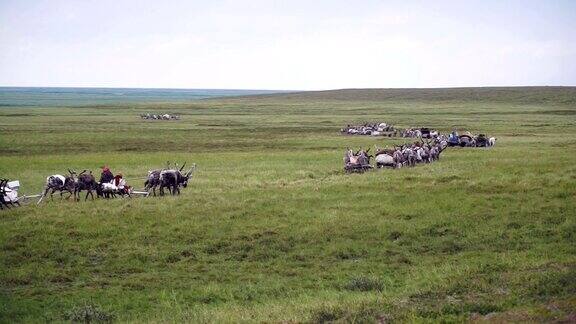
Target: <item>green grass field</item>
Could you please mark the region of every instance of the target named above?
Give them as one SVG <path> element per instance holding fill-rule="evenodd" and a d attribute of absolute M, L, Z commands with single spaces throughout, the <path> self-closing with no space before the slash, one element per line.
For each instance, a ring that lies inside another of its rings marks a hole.
<path fill-rule="evenodd" d="M 123 322 L 416 322 L 508 321 L 525 322 L 576 321 L 576 88 L 487 88 L 481 89 L 403 90 L 349 90 L 196 101 L 188 103 L 138 104 L 111 106 L 0 108 L 0 176 L 21 180 L 23 194 L 40 193 L 47 175 L 65 172 L 67 168 L 94 170 L 105 163 L 140 189 L 148 170 L 161 167 L 167 160 L 199 165 L 191 185 L 178 196 L 73 202 L 59 200 L 0 212 L 0 322 L 70 321 L 85 318 Z M 454 128 L 497 136 L 497 146 L 489 149 L 448 149 L 439 162 L 415 167 L 348 175 L 341 170 L 344 148 L 385 146 L 405 140 L 341 136 L 338 130 L 345 124 L 364 121 L 385 121 L 401 127 L 428 126 L 447 132 Z M 137 115 L 146 112 L 177 112 L 183 119 L 177 122 L 142 121 Z"/>

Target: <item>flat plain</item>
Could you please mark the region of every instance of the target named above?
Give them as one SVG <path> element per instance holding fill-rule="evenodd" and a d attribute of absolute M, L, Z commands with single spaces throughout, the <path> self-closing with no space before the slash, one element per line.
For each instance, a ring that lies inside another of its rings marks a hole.
<path fill-rule="evenodd" d="M 576 87 L 533 87 L 529 88 L 500 88 L 343 90 L 176 102 L 72 106 L 0 107 L 0 176 L 21 180 L 23 194 L 40 193 L 47 176 L 71 169 L 98 172 L 103 164 L 124 175 L 134 187 L 141 188 L 148 170 L 162 167 L 168 161 L 196 163 L 198 168 L 189 187 L 176 196 L 74 202 L 57 198 L 42 204 L 0 211 L 0 322 L 95 320 L 127 322 L 378 322 L 448 322 L 481 321 L 552 322 L 576 319 Z M 434 127 L 445 133 L 457 129 L 498 137 L 495 148 L 454 148 L 444 151 L 439 162 L 394 170 L 386 169 L 360 174 L 344 174 L 342 160 L 345 148 L 385 146 L 409 140 L 339 135 L 343 125 L 366 121 L 384 121 L 402 127 Z M 183 116 L 180 121 L 144 121 L 138 115 L 147 112 L 170 112 Z"/>

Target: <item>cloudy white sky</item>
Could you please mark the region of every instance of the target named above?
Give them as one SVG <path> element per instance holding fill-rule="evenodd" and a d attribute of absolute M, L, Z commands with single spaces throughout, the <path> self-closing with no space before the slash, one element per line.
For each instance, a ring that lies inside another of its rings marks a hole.
<path fill-rule="evenodd" d="M 0 86 L 55 86 L 272 89 L 325 89 L 359 87 L 423 87 L 527 85 L 576 85 L 576 0 L 460 1 L 293 0 L 289 1 L 261 0 L 232 1 L 228 0 L 199 1 L 195 0 L 0 0 Z"/>

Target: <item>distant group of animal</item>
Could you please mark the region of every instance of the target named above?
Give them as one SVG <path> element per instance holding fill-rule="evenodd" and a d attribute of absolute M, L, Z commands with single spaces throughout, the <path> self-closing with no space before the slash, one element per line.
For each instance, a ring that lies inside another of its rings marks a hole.
<path fill-rule="evenodd" d="M 383 136 L 387 136 L 391 137 L 397 135 L 397 132 L 393 126 L 388 124 L 384 122 L 368 122 L 358 125 L 348 125 L 341 129 L 341 133 L 348 135 L 360 135 Z"/>
<path fill-rule="evenodd" d="M 436 130 L 428 128 L 414 128 L 398 129 L 391 125 L 384 122 L 368 122 L 358 125 L 347 125 L 340 130 L 341 133 L 347 135 L 383 136 L 388 137 L 417 138 L 427 138 L 431 139 L 439 136 L 439 132 Z"/>
<path fill-rule="evenodd" d="M 376 168 L 382 168 L 387 167 L 395 169 L 403 167 L 412 167 L 419 163 L 429 163 L 439 160 L 442 152 L 448 147 L 448 143 L 444 140 L 434 140 L 425 142 L 423 141 L 399 145 L 395 145 L 391 148 L 380 149 L 377 146 L 374 155 L 369 154 L 371 148 L 365 149 L 361 149 L 354 151 L 349 148 L 346 151 L 344 157 L 344 170 L 349 173 L 356 172 L 363 172 L 374 168 L 371 163 L 371 159 L 374 158 Z"/>
<path fill-rule="evenodd" d="M 448 136 L 441 134 L 436 130 L 428 128 L 411 128 L 400 131 L 400 137 L 419 138 L 420 140 L 410 144 L 396 145 L 388 149 L 377 149 L 373 156 L 369 153 L 370 149 L 361 149 L 354 151 L 349 148 L 346 151 L 344 158 L 344 170 L 347 172 L 363 172 L 374 168 L 370 162 L 371 158 L 376 159 L 375 168 L 385 167 L 398 168 L 406 166 L 413 166 L 419 163 L 429 163 L 438 160 L 442 152 L 448 147 L 490 147 L 495 145 L 497 139 L 494 137 L 489 137 L 484 134 L 473 135 L 467 131 L 460 134 L 456 131 L 451 132 Z M 423 142 L 425 138 L 428 142 Z"/>
<path fill-rule="evenodd" d="M 452 147 L 454 146 L 467 147 L 490 147 L 495 145 L 497 138 L 493 137 L 488 137 L 484 134 L 473 135 L 469 132 L 465 132 L 460 135 L 456 131 L 452 131 L 447 138 L 448 145 Z"/>
<path fill-rule="evenodd" d="M 140 117 L 145 120 L 179 120 L 180 118 L 180 116 L 179 115 L 167 114 L 153 114 L 148 113 L 144 114 L 141 114 Z"/>
<path fill-rule="evenodd" d="M 442 138 L 442 134 L 437 130 L 426 127 L 416 128 L 408 128 L 401 130 L 397 129 L 391 125 L 384 122 L 366 122 L 359 125 L 348 125 L 340 130 L 341 134 L 352 135 L 360 135 L 381 136 L 409 138 L 437 139 Z M 475 147 L 487 147 L 495 145 L 496 137 L 488 137 L 484 134 L 473 135 L 467 131 L 459 135 L 457 131 L 453 131 L 449 135 L 444 137 L 448 142 L 448 146 Z"/>
<path fill-rule="evenodd" d="M 400 137 L 407 138 L 435 138 L 439 136 L 439 131 L 428 128 L 406 128 L 408 129 L 401 130 L 400 133 Z"/>

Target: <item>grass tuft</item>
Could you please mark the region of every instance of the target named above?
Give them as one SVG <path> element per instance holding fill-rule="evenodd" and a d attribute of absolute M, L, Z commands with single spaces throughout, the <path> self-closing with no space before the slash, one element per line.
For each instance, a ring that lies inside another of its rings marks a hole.
<path fill-rule="evenodd" d="M 75 307 L 64 315 L 64 319 L 71 321 L 73 323 L 111 323 L 115 319 L 115 315 L 111 313 L 107 312 L 103 310 L 98 306 L 88 304 L 80 306 Z"/>
<path fill-rule="evenodd" d="M 348 283 L 344 286 L 345 289 L 353 291 L 361 291 L 365 292 L 370 291 L 377 291 L 381 292 L 385 289 L 385 285 L 378 278 L 363 276 L 350 279 Z"/>

